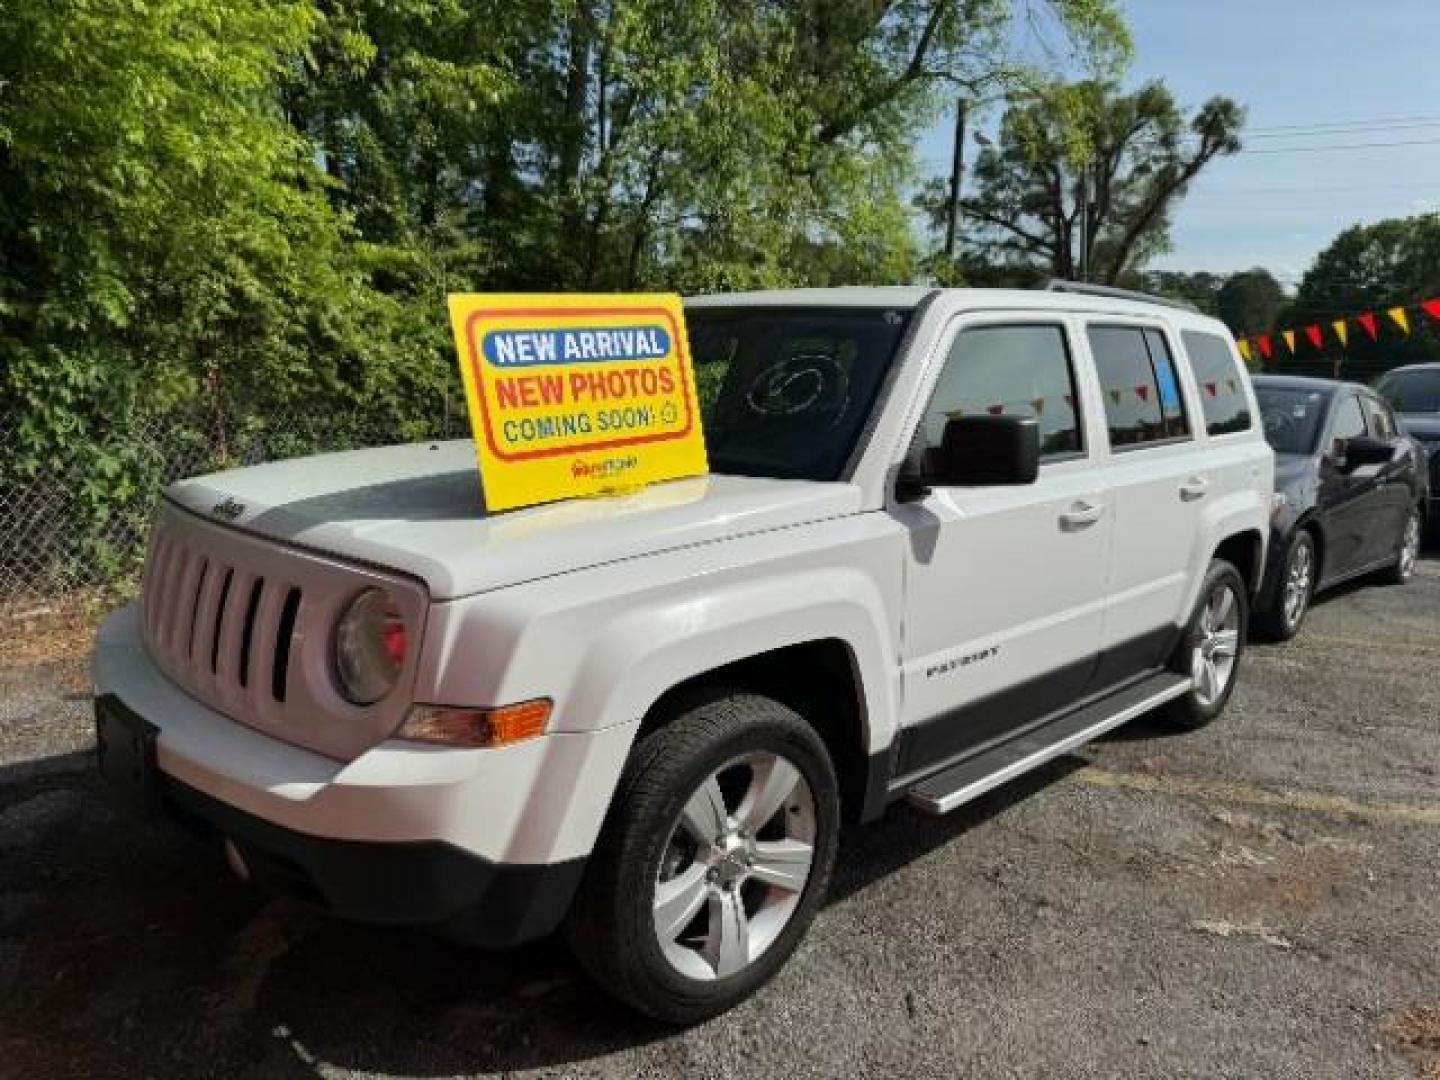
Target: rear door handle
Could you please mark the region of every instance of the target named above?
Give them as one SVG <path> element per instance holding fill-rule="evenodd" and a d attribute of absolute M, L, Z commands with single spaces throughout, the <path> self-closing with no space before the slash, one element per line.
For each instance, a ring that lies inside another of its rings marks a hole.
<path fill-rule="evenodd" d="M 1074 531 L 1086 528 L 1098 522 L 1104 513 L 1104 505 L 1091 503 L 1082 500 L 1074 504 L 1070 510 L 1061 514 L 1059 519 L 1063 531 Z"/>
<path fill-rule="evenodd" d="M 1191 478 L 1180 487 L 1179 491 L 1182 501 L 1193 501 L 1203 498 L 1207 493 L 1209 482 L 1204 477 L 1196 476 Z"/>

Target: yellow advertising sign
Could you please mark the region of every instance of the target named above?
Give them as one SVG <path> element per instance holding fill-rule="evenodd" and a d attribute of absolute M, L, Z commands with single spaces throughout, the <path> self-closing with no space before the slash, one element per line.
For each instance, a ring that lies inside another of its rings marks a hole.
<path fill-rule="evenodd" d="M 461 366 L 487 509 L 500 510 L 578 496 L 605 494 L 708 471 L 691 360 L 679 297 L 672 294 L 622 295 L 480 294 L 449 296 L 449 310 Z"/>

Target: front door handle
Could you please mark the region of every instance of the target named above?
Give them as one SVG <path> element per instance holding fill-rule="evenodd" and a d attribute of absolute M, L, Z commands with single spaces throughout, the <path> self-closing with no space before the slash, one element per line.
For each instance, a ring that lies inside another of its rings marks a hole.
<path fill-rule="evenodd" d="M 1086 528 L 1098 522 L 1103 514 L 1104 506 L 1081 500 L 1073 505 L 1070 510 L 1061 514 L 1059 519 L 1063 531 L 1075 531 Z"/>
<path fill-rule="evenodd" d="M 1182 501 L 1195 501 L 1204 497 L 1208 491 L 1209 482 L 1204 477 L 1194 476 L 1184 483 L 1179 490 Z"/>

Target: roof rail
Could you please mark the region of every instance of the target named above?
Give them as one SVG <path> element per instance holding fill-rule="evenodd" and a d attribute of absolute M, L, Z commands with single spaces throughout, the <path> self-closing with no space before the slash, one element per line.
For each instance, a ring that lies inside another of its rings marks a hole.
<path fill-rule="evenodd" d="M 1160 305 L 1199 313 L 1199 308 L 1190 301 L 1154 295 L 1137 291 L 1073 281 L 1058 278 L 1050 280 L 1046 291 L 1081 294 Z"/>

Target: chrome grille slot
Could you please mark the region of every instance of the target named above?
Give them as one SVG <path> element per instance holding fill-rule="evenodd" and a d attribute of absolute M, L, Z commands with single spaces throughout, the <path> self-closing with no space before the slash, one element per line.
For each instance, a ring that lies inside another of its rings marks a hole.
<path fill-rule="evenodd" d="M 159 510 L 145 572 L 142 599 L 146 646 L 165 675 L 207 705 L 244 724 L 344 761 L 389 736 L 404 718 L 419 653 L 427 599 L 421 584 L 410 579 L 344 563 L 218 525 L 167 503 Z M 394 597 L 406 621 L 412 647 L 395 694 L 374 706 L 360 709 L 341 698 L 333 684 L 329 635 L 323 632 L 356 595 L 368 587 L 383 587 Z"/>

